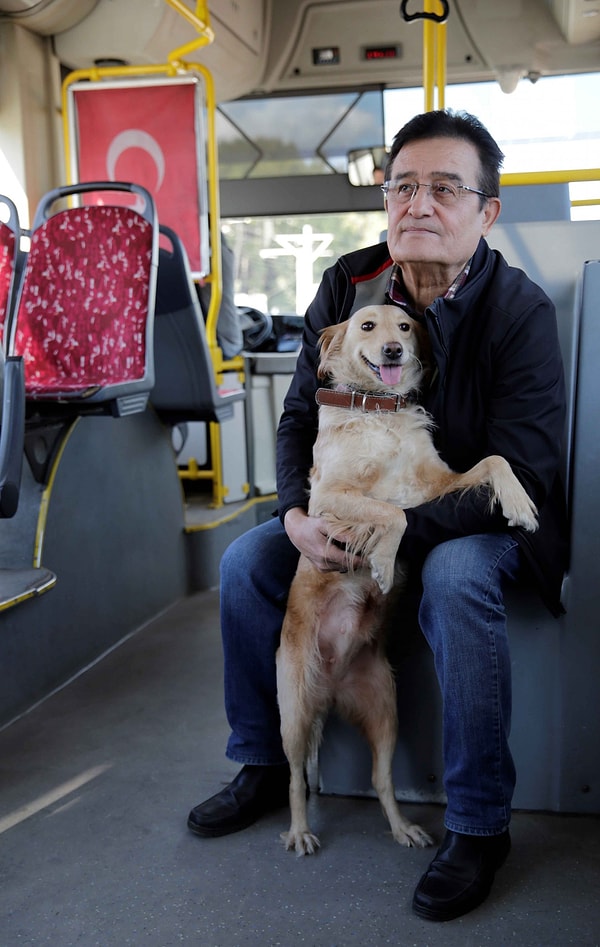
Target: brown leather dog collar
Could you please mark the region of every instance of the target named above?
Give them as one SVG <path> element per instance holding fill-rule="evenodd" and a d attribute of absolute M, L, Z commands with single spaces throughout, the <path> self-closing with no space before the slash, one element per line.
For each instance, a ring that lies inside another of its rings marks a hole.
<path fill-rule="evenodd" d="M 364 412 L 397 412 L 415 403 L 413 393 L 405 395 L 390 393 L 372 393 L 355 390 L 343 390 L 320 388 L 316 390 L 315 399 L 317 404 L 321 405 L 360 410 Z"/>

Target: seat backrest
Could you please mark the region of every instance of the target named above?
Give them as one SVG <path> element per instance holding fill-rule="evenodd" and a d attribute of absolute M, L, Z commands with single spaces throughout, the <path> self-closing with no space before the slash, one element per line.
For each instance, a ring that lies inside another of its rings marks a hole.
<path fill-rule="evenodd" d="M 4 336 L 4 332 L 9 313 L 15 282 L 15 275 L 19 250 L 20 228 L 17 209 L 13 202 L 6 196 L 0 194 L 0 341 Z"/>
<path fill-rule="evenodd" d="M 4 382 L 2 398 L 2 414 L 0 436 L 0 518 L 8 518 L 14 516 L 17 511 L 20 492 L 24 445 L 25 413 L 25 393 L 23 360 L 19 357 L 8 357 L 4 365 Z"/>
<path fill-rule="evenodd" d="M 144 409 L 154 380 L 153 351 L 153 324 L 158 246 L 158 228 L 152 195 L 138 185 L 115 182 L 93 182 L 58 188 L 48 193 L 38 205 L 31 234 L 31 243 L 10 333 L 10 351 L 24 358 L 27 399 L 110 406 L 114 414 L 127 414 Z M 110 205 L 110 191 L 129 191 L 135 206 Z M 80 202 L 91 194 L 99 203 Z M 66 199 L 72 204 L 62 209 Z"/>
<path fill-rule="evenodd" d="M 595 599 L 594 612 L 596 616 L 600 602 L 597 578 L 600 555 L 600 492 L 597 485 L 600 460 L 600 442 L 597 431 L 597 411 L 600 398 L 600 375 L 597 369 L 600 351 L 600 259 L 586 261 L 579 281 L 577 303 L 579 312 L 578 341 L 573 370 L 576 374 L 573 399 L 573 414 L 570 449 L 570 474 L 569 483 L 571 518 L 571 567 L 586 577 L 585 581 L 579 580 L 582 593 Z"/>
<path fill-rule="evenodd" d="M 0 194 L 0 319 L 1 397 L 2 411 L 0 421 L 0 519 L 14 516 L 17 510 L 20 488 L 24 439 L 24 377 L 22 358 L 4 358 L 4 337 L 13 307 L 20 255 L 20 238 L 21 232 L 16 205 L 7 197 Z"/>
<path fill-rule="evenodd" d="M 243 388 L 227 392 L 219 391 L 206 337 L 204 319 L 185 250 L 179 237 L 169 228 L 161 225 L 155 320 L 154 330 L 155 384 L 150 400 L 159 415 L 171 424 L 186 421 L 223 421 L 233 416 L 233 403 L 244 398 Z"/>
<path fill-rule="evenodd" d="M 488 238 L 491 245 L 500 250 L 509 263 L 524 270 L 530 278 L 543 288 L 555 305 L 559 336 L 565 369 L 568 401 L 567 424 L 564 441 L 563 468 L 564 479 L 570 493 L 572 446 L 575 405 L 577 400 L 578 380 L 580 302 L 577 288 L 581 277 L 583 262 L 595 256 L 600 245 L 600 221 L 572 221 L 529 222 L 520 224 L 496 224 Z"/>
<path fill-rule="evenodd" d="M 501 224 L 533 221 L 571 221 L 571 209 L 569 185 L 565 183 L 554 184 L 516 185 L 502 186 L 500 190 L 500 196 L 502 203 Z"/>

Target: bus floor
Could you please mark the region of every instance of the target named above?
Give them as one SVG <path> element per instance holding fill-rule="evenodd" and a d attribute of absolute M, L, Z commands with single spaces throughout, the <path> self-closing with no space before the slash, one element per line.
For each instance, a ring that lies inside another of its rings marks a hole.
<path fill-rule="evenodd" d="M 223 756 L 228 730 L 222 704 L 222 669 L 217 592 L 211 589 L 182 600 L 0 733 L 0 943 L 3 947 L 144 945 L 166 947 L 183 943 L 208 947 L 398 945 L 422 947 L 514 944 L 523 947 L 600 944 L 600 818 L 516 812 L 512 824 L 513 850 L 486 903 L 464 918 L 442 925 L 417 919 L 409 909 L 414 886 L 431 859 L 431 851 L 399 848 L 388 835 L 377 800 L 311 795 L 310 812 L 323 846 L 318 855 L 301 859 L 285 851 L 278 836 L 287 826 L 287 811 L 272 814 L 242 833 L 206 841 L 191 834 L 186 827 L 187 810 L 226 784 L 239 768 Z M 437 806 L 404 805 L 405 811 L 439 839 L 443 832 L 443 809 Z"/>

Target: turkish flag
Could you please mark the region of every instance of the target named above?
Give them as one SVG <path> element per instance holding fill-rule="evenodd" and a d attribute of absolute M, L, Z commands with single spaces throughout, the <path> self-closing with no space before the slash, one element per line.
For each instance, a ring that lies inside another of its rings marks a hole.
<path fill-rule="evenodd" d="M 154 197 L 160 222 L 172 228 L 184 242 L 193 275 L 202 275 L 208 271 L 208 222 L 205 167 L 206 157 L 202 108 L 196 79 L 110 84 L 90 82 L 73 86 L 73 95 L 76 130 L 76 181 L 130 181 L 146 187 Z M 128 196 L 115 193 L 115 203 L 125 203 Z"/>

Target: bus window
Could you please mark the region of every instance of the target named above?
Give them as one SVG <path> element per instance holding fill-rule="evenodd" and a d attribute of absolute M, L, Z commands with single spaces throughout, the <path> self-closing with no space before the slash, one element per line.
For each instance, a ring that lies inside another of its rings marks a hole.
<path fill-rule="evenodd" d="M 387 224 L 386 215 L 383 210 L 374 212 L 277 217 L 231 218 L 223 222 L 223 231 L 235 256 L 235 278 L 234 285 L 237 305 L 248 306 L 273 314 L 292 314 L 303 315 L 315 292 L 325 268 L 331 265 L 342 254 L 379 241 Z"/>
<path fill-rule="evenodd" d="M 348 179 L 348 153 L 390 145 L 397 129 L 412 115 L 423 110 L 423 89 L 406 88 L 239 99 L 219 105 L 217 124 L 224 232 L 234 252 L 236 302 L 275 314 L 304 314 L 325 268 L 341 254 L 379 241 L 387 226 L 381 195 L 377 187 L 352 187 Z M 600 96 L 600 73 L 521 80 L 511 94 L 504 93 L 496 81 L 449 85 L 446 90 L 446 107 L 475 113 L 485 122 L 505 153 L 504 173 L 600 168 L 600 119 L 596 104 Z M 600 181 L 570 184 L 571 219 L 599 219 L 600 203 L 578 206 L 585 200 L 600 201 Z M 361 205 L 356 205 L 361 191 L 371 192 Z M 565 213 L 569 215 L 569 194 L 565 199 Z"/>
<path fill-rule="evenodd" d="M 597 105 L 600 94 L 600 73 L 589 73 L 576 75 L 523 78 L 511 94 L 504 93 L 497 82 L 448 85 L 446 89 L 446 107 L 468 111 L 482 119 L 505 154 L 503 173 L 533 172 L 600 168 L 600 115 Z M 420 111 L 422 106 L 421 90 L 397 89 L 384 91 L 386 142 L 390 143 L 396 131 L 406 118 Z M 600 180 L 592 183 L 571 183 L 570 188 L 571 201 L 600 199 Z M 600 219 L 600 204 L 584 206 L 571 206 L 571 219 Z"/>

